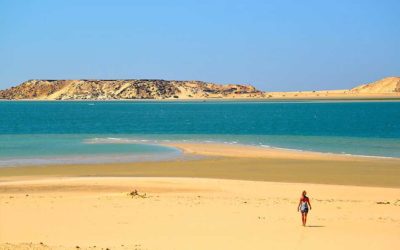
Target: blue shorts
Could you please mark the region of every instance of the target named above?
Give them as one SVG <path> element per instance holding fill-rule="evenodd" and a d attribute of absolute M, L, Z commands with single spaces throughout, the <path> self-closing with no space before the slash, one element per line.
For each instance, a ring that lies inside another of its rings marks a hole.
<path fill-rule="evenodd" d="M 308 213 L 308 207 L 304 208 L 303 207 L 300 211 L 302 212 L 300 213 Z"/>

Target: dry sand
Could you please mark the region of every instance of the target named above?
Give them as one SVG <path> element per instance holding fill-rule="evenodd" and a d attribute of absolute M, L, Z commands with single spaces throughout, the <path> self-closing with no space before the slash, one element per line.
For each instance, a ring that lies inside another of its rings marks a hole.
<path fill-rule="evenodd" d="M 270 92 L 266 93 L 266 97 L 269 99 L 297 100 L 299 99 L 310 100 L 354 100 L 367 99 L 365 100 L 372 99 L 400 99 L 400 92 L 388 93 L 353 93 L 348 90 L 329 90 L 327 91 L 305 91 L 283 92 Z"/>
<path fill-rule="evenodd" d="M 224 145 L 194 144 L 173 144 L 188 153 L 202 155 L 206 158 L 176 161 L 97 165 L 78 165 L 2 168 L 0 172 L 0 249 L 72 249 L 77 247 L 85 249 L 293 249 L 396 249 L 400 246 L 400 159 L 387 159 L 341 156 L 313 153 L 304 153 L 281 150 Z M 302 228 L 300 214 L 295 210 L 302 189 L 308 190 L 313 207 L 309 215 L 308 227 Z M 142 196 L 130 197 L 128 193 L 136 189 Z"/>
<path fill-rule="evenodd" d="M 0 239 L 3 248 L 15 248 L 17 243 L 34 244 L 40 249 L 40 242 L 52 249 L 92 248 L 127 249 L 339 249 L 396 249 L 400 243 L 400 189 L 308 184 L 262 182 L 189 178 L 177 178 L 88 177 L 84 178 L 63 178 L 28 181 L 1 182 L 0 203 Z M 308 189 L 313 207 L 309 214 L 308 227 L 303 228 L 296 207 L 300 192 L 304 189 Z M 127 194 L 134 189 L 148 198 L 136 197 L 132 198 Z"/>

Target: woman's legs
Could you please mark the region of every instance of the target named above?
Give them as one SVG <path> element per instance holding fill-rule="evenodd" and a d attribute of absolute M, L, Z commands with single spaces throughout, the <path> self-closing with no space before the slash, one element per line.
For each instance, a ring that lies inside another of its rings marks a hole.
<path fill-rule="evenodd" d="M 303 227 L 304 225 L 304 213 L 302 212 L 301 211 L 302 221 Z"/>
<path fill-rule="evenodd" d="M 302 221 L 304 227 L 306 224 L 307 216 L 307 212 L 302 212 Z"/>

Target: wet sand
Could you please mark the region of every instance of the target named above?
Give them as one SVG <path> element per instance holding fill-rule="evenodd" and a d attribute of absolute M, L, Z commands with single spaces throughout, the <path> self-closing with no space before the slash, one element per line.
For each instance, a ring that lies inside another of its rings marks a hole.
<path fill-rule="evenodd" d="M 354 157 L 342 155 L 325 154 L 272 149 L 247 146 L 211 144 L 193 144 L 177 143 L 168 145 L 180 148 L 187 154 L 193 154 L 197 156 L 179 160 L 160 162 L 142 162 L 134 163 L 71 165 L 39 166 L 15 167 L 0 168 L 0 181 L 62 176 L 118 176 L 141 177 L 192 177 L 245 180 L 283 182 L 311 183 L 349 185 L 385 187 L 400 187 L 400 160 L 365 157 Z"/>

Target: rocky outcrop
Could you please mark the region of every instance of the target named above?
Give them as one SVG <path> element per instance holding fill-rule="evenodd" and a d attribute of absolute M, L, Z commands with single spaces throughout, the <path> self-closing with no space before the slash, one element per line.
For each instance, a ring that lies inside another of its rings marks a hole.
<path fill-rule="evenodd" d="M 252 86 L 246 85 L 231 84 L 223 85 L 198 81 L 182 81 L 150 80 L 144 80 L 29 80 L 15 87 L 6 90 L 0 91 L 0 99 L 26 99 L 49 100 L 102 100 L 125 99 L 194 99 L 217 98 L 259 98 L 263 97 L 263 93 Z"/>

